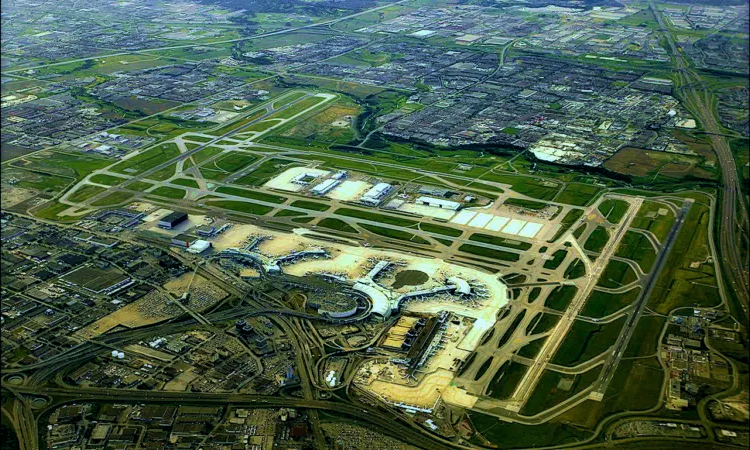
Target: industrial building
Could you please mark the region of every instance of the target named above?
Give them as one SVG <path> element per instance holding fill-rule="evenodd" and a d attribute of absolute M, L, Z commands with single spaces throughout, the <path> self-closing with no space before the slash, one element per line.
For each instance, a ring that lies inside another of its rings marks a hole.
<path fill-rule="evenodd" d="M 447 198 L 454 195 L 454 192 L 448 189 L 444 188 L 423 185 L 419 189 L 419 193 L 424 195 Z"/>
<path fill-rule="evenodd" d="M 197 240 L 192 244 L 191 244 L 187 250 L 190 253 L 199 254 L 211 248 L 212 246 L 211 242 L 203 240 Z"/>
<path fill-rule="evenodd" d="M 158 223 L 158 227 L 169 230 L 175 227 L 188 219 L 188 215 L 183 212 L 174 211 L 165 216 L 160 219 Z"/>
<path fill-rule="evenodd" d="M 312 188 L 310 192 L 315 195 L 320 195 L 320 196 L 324 195 L 336 187 L 341 183 L 341 180 L 330 178 L 320 183 Z"/>
<path fill-rule="evenodd" d="M 454 210 L 454 211 L 459 209 L 461 205 L 460 203 L 448 200 L 441 199 L 423 196 L 416 199 L 416 204 L 420 205 L 424 205 L 443 209 Z"/>
<path fill-rule="evenodd" d="M 195 236 L 184 234 L 180 234 L 175 236 L 171 239 L 171 245 L 186 248 L 188 248 L 198 241 L 197 237 Z"/>
<path fill-rule="evenodd" d="M 216 227 L 212 225 L 202 225 L 196 229 L 196 234 L 197 232 L 198 236 L 205 237 L 211 237 L 215 235 L 216 233 Z"/>
<path fill-rule="evenodd" d="M 292 178 L 291 182 L 297 184 L 304 185 L 308 185 L 319 176 L 314 173 L 303 172 L 299 174 Z"/>
<path fill-rule="evenodd" d="M 382 182 L 377 184 L 371 188 L 360 198 L 360 202 L 372 206 L 377 206 L 390 191 L 392 190 L 393 186 L 387 183 Z"/>

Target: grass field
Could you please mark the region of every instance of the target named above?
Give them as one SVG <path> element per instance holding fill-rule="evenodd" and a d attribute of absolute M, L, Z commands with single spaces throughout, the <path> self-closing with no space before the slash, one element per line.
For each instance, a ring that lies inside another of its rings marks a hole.
<path fill-rule="evenodd" d="M 191 155 L 196 164 L 199 166 L 204 163 L 208 159 L 217 155 L 225 151 L 219 147 L 210 146 L 202 149 Z"/>
<path fill-rule="evenodd" d="M 650 231 L 662 242 L 665 240 L 676 219 L 674 213 L 665 205 L 652 201 L 645 201 L 640 208 L 636 216 L 631 224 L 631 227 Z"/>
<path fill-rule="evenodd" d="M 280 204 L 286 201 L 288 198 L 263 192 L 256 191 L 237 188 L 226 186 L 221 186 L 216 189 L 215 192 L 225 194 L 237 196 L 271 203 Z"/>
<path fill-rule="evenodd" d="M 525 415 L 534 415 L 552 407 L 577 394 L 589 387 L 596 381 L 601 371 L 601 366 L 597 366 L 581 374 L 572 375 L 564 374 L 550 370 L 545 370 L 539 380 L 535 389 L 519 413 Z"/>
<path fill-rule="evenodd" d="M 580 239 L 580 238 L 588 226 L 584 223 L 577 227 L 572 234 L 575 239 Z"/>
<path fill-rule="evenodd" d="M 105 184 L 103 185 L 114 186 L 120 184 L 127 179 L 114 176 L 102 174 L 98 174 L 93 176 L 89 179 L 92 183 Z"/>
<path fill-rule="evenodd" d="M 652 316 L 642 315 L 639 319 L 633 332 L 633 338 L 629 341 L 628 345 L 623 354 L 623 358 L 640 357 L 655 355 L 658 350 L 658 339 L 663 328 L 667 321 L 666 317 L 656 316 Z"/>
<path fill-rule="evenodd" d="M 596 290 L 592 291 L 580 313 L 583 316 L 595 318 L 601 318 L 616 312 L 625 307 L 630 305 L 636 300 L 641 289 L 635 288 L 621 294 L 613 294 Z"/>
<path fill-rule="evenodd" d="M 186 191 L 182 189 L 166 186 L 162 186 L 157 188 L 150 192 L 151 194 L 159 196 L 177 199 L 183 199 L 186 193 Z"/>
<path fill-rule="evenodd" d="M 586 274 L 585 264 L 579 259 L 577 258 L 569 264 L 564 273 L 564 279 L 576 279 L 581 277 Z"/>
<path fill-rule="evenodd" d="M 599 355 L 614 345 L 625 323 L 626 317 L 621 317 L 615 321 L 603 324 L 595 324 L 578 320 L 574 322 L 551 361 L 553 364 L 557 364 L 565 366 L 574 366 Z"/>
<path fill-rule="evenodd" d="M 584 249 L 597 253 L 601 252 L 607 243 L 609 239 L 609 234 L 606 228 L 602 226 L 598 226 L 589 236 L 586 241 L 584 245 Z"/>
<path fill-rule="evenodd" d="M 560 227 L 552 239 L 547 242 L 551 242 L 550 243 L 555 241 L 561 237 L 576 221 L 578 221 L 583 214 L 583 210 L 575 208 L 568 211 L 565 216 L 561 219 L 560 223 Z"/>
<path fill-rule="evenodd" d="M 177 167 L 177 163 L 173 163 L 147 176 L 148 179 L 156 181 L 164 181 L 168 179 L 174 175 L 176 171 Z"/>
<path fill-rule="evenodd" d="M 420 237 L 404 231 L 383 227 L 362 223 L 358 223 L 359 226 L 371 232 L 382 236 L 420 244 L 428 244 L 428 241 Z"/>
<path fill-rule="evenodd" d="M 72 218 L 68 216 L 62 217 L 57 215 L 70 207 L 66 204 L 58 203 L 54 201 L 43 204 L 44 207 L 34 211 L 33 214 L 35 216 L 43 219 L 54 220 L 64 222 L 77 221 L 79 218 Z"/>
<path fill-rule="evenodd" d="M 193 141 L 201 143 L 205 143 L 209 142 L 214 139 L 213 138 L 203 137 L 205 136 L 191 135 L 184 135 L 181 137 L 185 140 Z"/>
<path fill-rule="evenodd" d="M 303 212 L 296 211 L 285 209 L 283 209 L 274 214 L 274 217 L 291 217 L 304 216 L 307 215 Z"/>
<path fill-rule="evenodd" d="M 419 228 L 423 231 L 453 237 L 457 237 L 461 236 L 463 232 L 457 229 L 445 226 L 429 223 L 423 222 L 419 224 Z"/>
<path fill-rule="evenodd" d="M 521 194 L 540 200 L 552 200 L 557 194 L 560 189 L 560 184 L 555 182 L 551 182 L 535 178 L 521 176 L 510 174 L 501 174 L 494 172 L 488 172 L 483 175 L 479 181 L 492 181 L 511 185 L 513 190 Z"/>
<path fill-rule="evenodd" d="M 589 437 L 592 433 L 570 425 L 553 421 L 540 425 L 532 426 L 502 421 L 496 417 L 473 411 L 469 411 L 469 419 L 479 434 L 493 444 L 501 448 L 525 448 L 551 446 L 574 443 Z M 485 445 L 481 439 L 473 437 L 470 442 L 479 445 Z"/>
<path fill-rule="evenodd" d="M 605 162 L 604 167 L 615 172 L 632 176 L 637 181 L 649 182 L 651 184 L 663 185 L 667 186 L 675 184 L 675 180 L 694 179 L 711 180 L 717 178 L 713 168 L 707 168 L 703 163 L 714 158 L 708 151 L 701 149 L 697 153 L 703 153 L 699 156 L 686 155 L 664 152 L 650 151 L 634 148 L 623 148 Z"/>
<path fill-rule="evenodd" d="M 152 187 L 154 185 L 153 184 L 143 181 L 134 181 L 136 182 L 129 183 L 126 187 L 126 189 L 137 192 L 142 192 Z"/>
<path fill-rule="evenodd" d="M 557 269 L 564 260 L 568 253 L 567 250 L 561 249 L 556 251 L 552 254 L 552 258 L 545 261 L 543 265 L 543 268 L 553 270 Z"/>
<path fill-rule="evenodd" d="M 551 330 L 556 326 L 560 319 L 559 315 L 547 313 L 538 313 L 538 320 L 536 316 L 532 321 L 527 329 L 527 334 L 539 334 L 544 333 Z"/>
<path fill-rule="evenodd" d="M 521 250 L 527 250 L 533 246 L 529 243 L 512 239 L 503 238 L 496 236 L 479 233 L 474 233 L 469 238 L 469 240 L 480 242 L 493 245 Z"/>
<path fill-rule="evenodd" d="M 97 186 L 89 185 L 84 185 L 68 196 L 69 201 L 77 203 L 82 202 L 94 196 L 106 191 L 108 189 Z"/>
<path fill-rule="evenodd" d="M 656 251 L 650 241 L 644 234 L 629 230 L 623 237 L 616 251 L 615 255 L 619 257 L 630 259 L 638 263 L 644 273 L 648 273 L 651 269 L 656 258 Z"/>
<path fill-rule="evenodd" d="M 26 156 L 3 167 L 4 172 L 10 167 L 33 171 L 42 172 L 48 175 L 56 175 L 73 178 L 79 181 L 96 170 L 101 169 L 115 162 L 113 159 L 92 155 L 87 155 L 79 153 L 67 153 L 59 151 L 43 151 Z M 36 188 L 42 190 L 42 186 Z"/>
<path fill-rule="evenodd" d="M 486 372 L 489 368 L 494 358 L 495 357 L 491 356 L 487 358 L 486 359 L 477 371 L 474 377 L 474 381 L 476 381 L 480 379 Z"/>
<path fill-rule="evenodd" d="M 532 341 L 528 344 L 516 351 L 516 354 L 519 356 L 529 358 L 535 358 L 543 346 L 547 338 L 546 337 L 542 337 Z"/>
<path fill-rule="evenodd" d="M 507 198 L 503 204 L 537 211 L 545 209 L 549 205 L 546 203 L 533 201 L 529 200 L 512 198 Z"/>
<path fill-rule="evenodd" d="M 335 215 L 357 218 L 396 226 L 407 227 L 414 227 L 419 223 L 413 220 L 401 217 L 379 214 L 366 211 L 347 208 L 340 208 L 335 211 Z"/>
<path fill-rule="evenodd" d="M 256 203 L 238 201 L 222 200 L 213 200 L 206 203 L 209 206 L 257 215 L 264 215 L 274 209 L 268 206 L 256 204 Z"/>
<path fill-rule="evenodd" d="M 519 312 L 514 318 L 511 324 L 498 342 L 497 347 L 500 350 L 510 339 L 526 314 L 527 310 L 525 309 Z"/>
<path fill-rule="evenodd" d="M 509 252 L 468 244 L 463 244 L 459 247 L 459 251 L 498 260 L 514 262 L 520 260 L 520 254 Z"/>
<path fill-rule="evenodd" d="M 345 222 L 338 219 L 332 218 L 325 218 L 316 224 L 318 226 L 334 230 L 341 231 L 349 233 L 358 233 L 358 231 L 354 228 Z"/>
<path fill-rule="evenodd" d="M 528 303 L 532 303 L 538 298 L 541 293 L 541 287 L 534 287 L 529 291 L 528 298 Z"/>
<path fill-rule="evenodd" d="M 271 105 L 274 110 L 279 108 L 301 98 L 305 96 L 306 92 L 299 91 L 301 92 L 293 92 L 276 101 Z"/>
<path fill-rule="evenodd" d="M 243 130 L 246 131 L 263 132 L 279 124 L 281 120 L 273 119 L 267 119 L 254 124 L 247 127 Z"/>
<path fill-rule="evenodd" d="M 172 180 L 171 183 L 174 184 L 187 187 L 195 188 L 199 188 L 198 182 L 193 179 L 183 178 L 177 178 L 179 179 Z"/>
<path fill-rule="evenodd" d="M 215 161 L 214 166 L 221 170 L 232 173 L 237 172 L 256 160 L 257 160 L 257 156 L 236 152 L 231 152 Z"/>
<path fill-rule="evenodd" d="M 675 307 L 682 306 L 713 306 L 719 304 L 720 296 L 718 291 L 714 265 L 706 262 L 710 255 L 708 247 L 708 225 L 710 220 L 709 199 L 699 194 L 695 194 L 696 200 L 687 215 L 653 291 L 648 304 L 655 312 L 665 314 Z M 699 263 L 698 267 L 689 267 L 694 263 Z"/>
<path fill-rule="evenodd" d="M 559 311 L 565 311 L 568 307 L 578 291 L 578 287 L 574 286 L 563 285 L 555 287 L 550 293 L 545 300 L 544 306 Z"/>
<path fill-rule="evenodd" d="M 235 121 L 220 128 L 212 131 L 205 131 L 204 134 L 215 136 L 221 136 L 237 129 L 248 124 L 261 117 L 266 113 L 265 109 L 262 109 L 251 114 L 242 119 Z"/>
<path fill-rule="evenodd" d="M 296 207 L 316 211 L 325 211 L 329 209 L 331 205 L 324 203 L 319 202 L 304 200 L 295 200 L 289 205 Z"/>
<path fill-rule="evenodd" d="M 486 395 L 493 398 L 502 400 L 510 398 L 528 369 L 526 365 L 518 363 L 514 361 L 506 361 L 496 372 L 487 386 Z"/>
<path fill-rule="evenodd" d="M 46 173 L 21 169 L 15 167 L 9 164 L 5 164 L 1 169 L 3 180 L 14 178 L 18 180 L 15 186 L 47 193 L 58 193 L 75 184 L 76 180 L 74 176 L 70 176 L 51 175 Z"/>
<path fill-rule="evenodd" d="M 265 161 L 248 174 L 237 179 L 234 183 L 250 186 L 259 186 L 263 184 L 271 178 L 284 170 L 294 163 L 294 161 L 281 158 L 272 158 Z"/>
<path fill-rule="evenodd" d="M 604 402 L 600 405 L 603 414 L 609 414 L 617 412 L 645 410 L 655 405 L 660 397 L 664 373 L 655 356 L 651 358 L 631 359 L 622 359 L 616 368 L 614 376 L 604 396 Z"/>
<path fill-rule="evenodd" d="M 614 224 L 619 223 L 622 218 L 627 211 L 630 204 L 622 200 L 614 199 L 606 199 L 598 205 L 599 212 L 610 222 Z"/>
<path fill-rule="evenodd" d="M 599 187 L 585 184 L 575 183 L 568 183 L 562 191 L 557 196 L 554 200 L 556 202 L 569 204 L 577 206 L 586 206 L 598 195 L 601 190 Z"/>
<path fill-rule="evenodd" d="M 134 194 L 127 192 L 114 192 L 106 196 L 99 200 L 92 202 L 91 206 L 111 206 L 119 204 L 127 201 L 133 198 Z"/>
<path fill-rule="evenodd" d="M 349 143 L 357 137 L 357 133 L 353 126 L 353 118 L 360 114 L 362 107 L 347 97 L 341 97 L 328 103 L 314 111 L 302 121 L 295 121 L 290 124 L 285 124 L 266 139 L 273 140 L 297 146 L 307 146 L 324 149 L 329 149 L 332 145 Z"/>
<path fill-rule="evenodd" d="M 180 155 L 178 147 L 174 144 L 168 143 L 159 146 L 146 151 L 119 163 L 109 169 L 114 172 L 130 175 L 140 174 Z"/>
<path fill-rule="evenodd" d="M 327 99 L 320 97 L 310 97 L 300 100 L 289 106 L 283 110 L 271 116 L 273 118 L 288 119 L 302 112 L 307 109 L 319 104 Z"/>
<path fill-rule="evenodd" d="M 626 263 L 615 260 L 610 260 L 601 274 L 597 285 L 607 288 L 615 289 L 629 284 L 637 280 L 637 276 L 633 269 Z"/>

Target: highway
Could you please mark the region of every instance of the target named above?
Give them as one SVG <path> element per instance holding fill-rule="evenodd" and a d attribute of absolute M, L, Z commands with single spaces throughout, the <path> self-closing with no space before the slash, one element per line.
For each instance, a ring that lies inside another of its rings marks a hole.
<path fill-rule="evenodd" d="M 742 318 L 747 326 L 750 303 L 750 286 L 748 266 L 748 255 L 742 255 L 741 240 L 748 224 L 748 212 L 742 194 L 740 182 L 733 154 L 714 115 L 710 100 L 711 94 L 700 75 L 691 69 L 674 40 L 660 13 L 654 4 L 650 3 L 650 8 L 668 42 L 679 77 L 682 82 L 676 89 L 684 104 L 701 122 L 717 155 L 722 174 L 723 191 L 719 213 L 719 241 L 720 257 L 716 257 L 716 262 L 721 265 L 728 285 L 734 292 L 746 317 Z"/>
<path fill-rule="evenodd" d="M 403 419 L 395 414 L 363 405 L 355 405 L 339 402 L 303 399 L 292 397 L 258 396 L 245 394 L 184 392 L 144 391 L 116 389 L 106 389 L 39 387 L 14 387 L 13 390 L 20 394 L 45 395 L 55 399 L 47 408 L 59 407 L 62 403 L 79 402 L 157 403 L 231 406 L 245 408 L 302 408 L 335 412 L 368 424 L 381 432 L 425 449 L 450 449 L 462 447 L 430 434 L 425 430 L 417 429 L 403 423 Z"/>

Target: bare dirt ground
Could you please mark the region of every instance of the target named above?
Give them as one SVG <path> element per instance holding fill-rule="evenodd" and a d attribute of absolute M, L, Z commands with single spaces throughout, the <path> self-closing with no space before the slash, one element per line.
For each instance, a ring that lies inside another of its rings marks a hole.
<path fill-rule="evenodd" d="M 8 208 L 27 200 L 35 196 L 36 192 L 31 190 L 8 186 L 3 186 L 0 192 L 0 204 L 4 208 Z"/>

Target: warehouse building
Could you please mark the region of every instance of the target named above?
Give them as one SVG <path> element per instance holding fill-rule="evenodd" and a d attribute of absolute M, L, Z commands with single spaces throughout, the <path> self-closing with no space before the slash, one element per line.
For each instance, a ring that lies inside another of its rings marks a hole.
<path fill-rule="evenodd" d="M 190 253 L 199 254 L 204 252 L 212 247 L 212 243 L 208 241 L 202 240 L 197 240 L 192 244 L 190 245 L 187 251 Z"/>
<path fill-rule="evenodd" d="M 383 199 L 391 190 L 393 186 L 387 183 L 382 182 L 377 184 L 368 190 L 360 199 L 361 202 L 371 206 L 375 206 L 379 204 Z"/>
<path fill-rule="evenodd" d="M 174 211 L 163 217 L 159 220 L 158 225 L 159 228 L 170 230 L 188 219 L 188 215 L 183 212 Z"/>
<path fill-rule="evenodd" d="M 198 241 L 198 237 L 185 234 L 179 234 L 171 239 L 171 245 L 185 248 L 189 248 L 192 245 Z"/>
<path fill-rule="evenodd" d="M 416 199 L 416 204 L 420 205 L 424 205 L 443 209 L 454 210 L 454 211 L 459 209 L 461 205 L 460 203 L 448 200 L 434 198 L 430 197 L 422 196 Z"/>
<path fill-rule="evenodd" d="M 320 195 L 320 196 L 324 195 L 339 185 L 341 182 L 340 180 L 331 178 L 322 182 L 315 186 L 311 189 L 311 193 L 315 195 Z"/>

